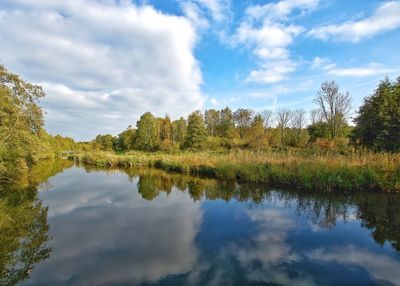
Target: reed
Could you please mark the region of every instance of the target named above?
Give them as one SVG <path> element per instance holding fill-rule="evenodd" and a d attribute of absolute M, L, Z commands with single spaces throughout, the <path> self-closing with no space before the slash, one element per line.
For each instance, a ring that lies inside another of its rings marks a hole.
<path fill-rule="evenodd" d="M 156 153 L 132 152 L 121 155 L 104 152 L 87 152 L 74 155 L 76 161 L 97 166 L 113 166 L 129 168 L 146 166 L 165 170 L 171 172 L 228 180 L 263 183 L 273 186 L 282 186 L 315 191 L 379 191 L 400 192 L 400 154 L 377 153 L 367 152 L 353 153 L 345 155 L 331 154 L 317 154 L 294 149 L 282 151 L 268 151 L 258 152 L 241 150 L 221 153 L 205 152 Z"/>

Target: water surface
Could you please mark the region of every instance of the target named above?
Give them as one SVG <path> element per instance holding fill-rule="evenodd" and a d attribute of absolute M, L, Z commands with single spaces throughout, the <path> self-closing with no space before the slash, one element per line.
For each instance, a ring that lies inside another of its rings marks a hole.
<path fill-rule="evenodd" d="M 166 173 L 154 170 L 113 170 L 105 171 L 73 167 L 51 178 L 36 190 L 28 190 L 28 198 L 2 198 L 11 207 L 20 208 L 34 219 L 16 215 L 17 219 L 25 219 L 20 224 L 30 231 L 19 233 L 20 249 L 13 248 L 15 241 L 3 234 L 1 242 L 4 248 L 0 262 L 2 284 L 41 285 L 400 285 L 400 196 L 377 194 L 344 195 L 274 190 L 258 185 L 240 185 L 233 182 L 221 182 Z"/>

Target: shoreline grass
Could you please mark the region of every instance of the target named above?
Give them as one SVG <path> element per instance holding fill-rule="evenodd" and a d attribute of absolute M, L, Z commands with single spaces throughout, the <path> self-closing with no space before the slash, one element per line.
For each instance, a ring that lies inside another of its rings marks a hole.
<path fill-rule="evenodd" d="M 225 180 L 235 180 L 241 182 L 248 182 L 261 183 L 273 186 L 289 187 L 299 189 L 317 191 L 375 191 L 400 192 L 400 154 L 378 153 L 354 153 L 346 155 L 325 155 L 289 150 L 284 152 L 270 151 L 255 152 L 239 150 L 234 152 L 219 153 L 205 152 L 182 152 L 174 154 L 157 152 L 155 153 L 131 152 L 119 155 L 106 152 L 93 152 L 79 153 L 69 157 L 86 164 L 102 167 L 106 166 L 130 168 L 147 166 L 172 172 Z"/>

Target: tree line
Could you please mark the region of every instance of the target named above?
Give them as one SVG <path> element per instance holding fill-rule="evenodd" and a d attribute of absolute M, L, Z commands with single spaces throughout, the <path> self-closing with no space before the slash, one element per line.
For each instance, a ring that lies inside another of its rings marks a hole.
<path fill-rule="evenodd" d="M 132 150 L 151 151 L 168 151 L 186 149 L 191 150 L 260 149 L 287 147 L 303 148 L 314 144 L 329 145 L 340 143 L 353 148 L 363 147 L 378 151 L 400 152 L 400 77 L 394 81 L 384 78 L 371 96 L 366 97 L 358 112 L 353 125 L 349 125 L 349 113 L 351 109 L 351 98 L 348 92 L 341 92 L 337 83 L 333 81 L 323 83 L 314 100 L 316 108 L 309 112 L 300 109 L 294 110 L 284 109 L 256 112 L 252 109 L 240 108 L 234 111 L 227 107 L 219 110 L 213 109 L 192 112 L 188 117 L 173 120 L 167 115 L 162 118 L 156 117 L 150 112 L 144 113 L 137 122 L 135 127 L 130 126 L 117 136 L 107 135 L 99 135 L 90 142 L 75 142 L 72 138 L 49 135 L 44 128 L 43 111 L 40 106 L 40 99 L 46 95 L 41 87 L 27 82 L 0 65 L 0 182 L 9 181 L 29 171 L 31 165 L 42 159 L 55 158 L 62 150 L 78 150 L 82 149 L 105 150 L 121 152 Z"/>
<path fill-rule="evenodd" d="M 186 120 L 183 116 L 177 120 L 173 120 L 167 115 L 163 118 L 156 117 L 150 112 L 144 113 L 137 122 L 135 129 L 131 126 L 117 136 L 107 135 L 99 135 L 89 144 L 90 148 L 106 150 L 125 151 L 133 150 L 150 151 L 166 151 L 182 149 L 201 150 L 214 150 L 238 148 L 259 149 L 274 147 L 305 147 L 321 139 L 334 140 L 341 138 L 350 138 L 353 128 L 348 123 L 348 115 L 351 109 L 351 98 L 348 92 L 344 93 L 340 91 L 339 86 L 335 81 L 323 83 L 314 100 L 317 108 L 308 113 L 302 109 L 291 110 L 283 108 L 276 111 L 270 110 L 264 110 L 260 112 L 245 108 L 240 108 L 234 111 L 227 107 L 219 110 L 215 109 L 208 109 L 203 113 L 198 110 L 191 113 Z"/>
<path fill-rule="evenodd" d="M 227 107 L 219 110 L 213 109 L 192 112 L 187 119 L 182 117 L 177 120 L 173 120 L 167 115 L 162 118 L 156 117 L 150 112 L 144 113 L 137 122 L 135 129 L 131 126 L 117 136 L 107 135 L 99 135 L 89 144 L 90 148 L 105 150 L 126 151 L 132 150 L 151 151 L 166 151 L 182 149 L 199 150 L 214 150 L 238 148 L 261 149 L 276 147 L 297 147 L 301 148 L 315 144 L 343 144 L 354 147 L 367 147 L 377 151 L 389 151 L 394 152 L 400 150 L 400 78 L 393 82 L 386 78 L 379 85 L 373 94 L 365 99 L 364 103 L 360 108 L 353 126 L 349 124 L 349 114 L 351 110 L 351 97 L 348 92 L 342 92 L 335 81 L 327 81 L 322 84 L 314 100 L 316 108 L 308 112 L 302 109 L 291 110 L 286 108 L 256 112 L 252 109 L 240 108 L 234 111 Z"/>

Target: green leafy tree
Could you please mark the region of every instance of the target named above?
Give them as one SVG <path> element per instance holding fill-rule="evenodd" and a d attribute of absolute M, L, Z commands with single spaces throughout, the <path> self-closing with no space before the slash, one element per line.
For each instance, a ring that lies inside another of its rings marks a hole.
<path fill-rule="evenodd" d="M 232 111 L 228 106 L 220 111 L 220 121 L 217 130 L 218 135 L 222 137 L 231 139 L 235 137 L 236 137 L 236 132 L 235 127 L 233 113 Z"/>
<path fill-rule="evenodd" d="M 180 144 L 182 144 L 183 143 L 186 136 L 187 126 L 186 120 L 182 117 L 181 118 L 172 122 L 172 138 L 173 142 Z"/>
<path fill-rule="evenodd" d="M 207 133 L 203 117 L 200 111 L 195 111 L 189 115 L 188 120 L 187 132 L 183 147 L 186 148 L 197 149 L 201 149 L 206 138 Z"/>
<path fill-rule="evenodd" d="M 18 75 L 11 73 L 4 68 L 4 66 L 0 65 L 0 96 L 1 100 L 0 109 L 0 181 L 6 181 L 18 176 L 29 168 L 30 165 L 39 159 L 54 156 L 49 140 L 50 137 L 43 128 L 43 114 L 39 104 L 39 99 L 45 96 L 45 94 L 40 86 L 30 84 L 21 79 Z"/>
<path fill-rule="evenodd" d="M 160 140 L 163 141 L 171 141 L 172 139 L 172 125 L 170 117 L 167 114 L 161 121 L 160 136 Z"/>
<path fill-rule="evenodd" d="M 140 150 L 147 151 L 154 151 L 158 149 L 159 144 L 159 140 L 157 124 L 156 118 L 149 112 L 147 112 L 142 115 L 137 123 L 137 129 L 135 135 L 135 147 Z"/>
<path fill-rule="evenodd" d="M 382 81 L 372 96 L 365 98 L 363 103 L 359 110 L 358 115 L 355 119 L 356 126 L 353 132 L 353 139 L 357 141 L 362 145 L 377 150 L 382 150 L 395 152 L 400 150 L 400 76 L 396 81 L 392 82 L 387 78 Z"/>
<path fill-rule="evenodd" d="M 129 126 L 125 131 L 121 132 L 118 136 L 118 142 L 116 150 L 119 151 L 125 151 L 134 149 L 134 145 L 135 133 L 136 130 Z"/>
<path fill-rule="evenodd" d="M 319 121 L 312 124 L 307 127 L 307 129 L 310 137 L 310 141 L 313 142 L 314 142 L 318 139 L 316 138 L 323 138 L 327 139 L 330 138 L 330 131 L 329 124 L 325 122 L 321 121 Z"/>
<path fill-rule="evenodd" d="M 254 111 L 250 109 L 246 109 L 240 108 L 234 112 L 233 117 L 235 124 L 242 139 L 245 138 L 246 134 L 252 123 L 254 115 Z"/>
<path fill-rule="evenodd" d="M 211 136 L 216 136 L 218 133 L 218 127 L 220 123 L 221 115 L 220 110 L 210 109 L 205 111 L 205 122 L 208 133 Z"/>
<path fill-rule="evenodd" d="M 101 150 L 106 151 L 112 151 L 114 148 L 114 138 L 112 135 L 108 134 L 104 135 L 100 135 L 96 136 L 95 140 L 95 146 Z"/>
<path fill-rule="evenodd" d="M 249 146 L 252 148 L 259 149 L 268 145 L 267 142 L 265 135 L 264 120 L 262 116 L 263 115 L 256 115 L 254 118 L 248 133 L 249 141 Z"/>

